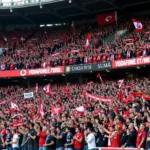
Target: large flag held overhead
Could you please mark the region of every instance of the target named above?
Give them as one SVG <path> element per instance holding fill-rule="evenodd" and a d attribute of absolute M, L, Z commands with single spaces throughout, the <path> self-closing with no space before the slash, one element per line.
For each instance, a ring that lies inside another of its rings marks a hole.
<path fill-rule="evenodd" d="M 98 25 L 102 25 L 111 24 L 117 21 L 117 13 L 115 12 L 113 12 L 109 14 L 103 14 L 97 15 L 97 19 Z"/>
<path fill-rule="evenodd" d="M 43 104 L 41 99 L 39 99 L 39 117 L 43 117 L 44 115 L 44 109 Z"/>
<path fill-rule="evenodd" d="M 50 95 L 51 89 L 51 84 L 46 85 L 43 89 L 44 91 L 47 95 Z"/>
<path fill-rule="evenodd" d="M 18 105 L 13 101 L 15 100 L 11 100 L 11 110 L 16 111 L 20 111 L 20 108 L 19 110 Z"/>
<path fill-rule="evenodd" d="M 88 34 L 87 37 L 85 46 L 85 50 L 88 50 L 90 43 L 91 38 L 91 34 Z"/>
<path fill-rule="evenodd" d="M 143 28 L 143 24 L 139 21 L 135 19 L 132 19 L 134 25 L 137 32 L 142 32 Z"/>

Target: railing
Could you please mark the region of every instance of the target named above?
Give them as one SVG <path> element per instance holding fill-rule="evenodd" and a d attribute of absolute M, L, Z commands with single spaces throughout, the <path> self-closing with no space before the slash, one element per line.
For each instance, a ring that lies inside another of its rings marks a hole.
<path fill-rule="evenodd" d="M 137 149 L 139 148 L 118 148 L 109 147 L 105 148 L 96 148 L 96 150 L 145 150 L 143 148 Z"/>
<path fill-rule="evenodd" d="M 16 8 L 25 7 L 32 6 L 41 5 L 45 4 L 58 2 L 63 1 L 65 0 L 10 0 L 10 3 L 9 1 L 7 2 L 3 2 L 3 0 L 1 0 L 0 3 L 0 9 Z"/>

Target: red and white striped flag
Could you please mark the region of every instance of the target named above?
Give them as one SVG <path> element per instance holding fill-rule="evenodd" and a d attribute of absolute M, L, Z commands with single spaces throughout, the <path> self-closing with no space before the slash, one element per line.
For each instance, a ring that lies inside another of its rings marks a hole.
<path fill-rule="evenodd" d="M 85 106 L 82 106 L 78 107 L 75 109 L 80 115 L 84 115 L 85 108 L 83 107 Z"/>
<path fill-rule="evenodd" d="M 119 89 L 121 87 L 124 82 L 124 79 L 120 80 L 118 80 L 119 85 Z"/>
<path fill-rule="evenodd" d="M 47 95 L 50 95 L 51 89 L 51 84 L 46 85 L 43 89 L 44 91 Z"/>
<path fill-rule="evenodd" d="M 36 83 L 35 86 L 35 91 L 37 94 L 38 90 L 38 83 Z"/>
<path fill-rule="evenodd" d="M 87 37 L 85 47 L 86 52 L 87 51 L 89 47 L 91 38 L 91 34 L 88 34 Z"/>
<path fill-rule="evenodd" d="M 20 108 L 19 110 L 18 105 L 13 101 L 15 100 L 11 100 L 11 110 L 16 111 L 20 111 Z"/>
<path fill-rule="evenodd" d="M 137 32 L 142 32 L 143 28 L 143 24 L 139 21 L 135 19 L 132 19 L 132 20 Z"/>
<path fill-rule="evenodd" d="M 43 104 L 41 99 L 39 99 L 39 111 L 38 109 L 39 113 L 39 117 L 43 117 L 44 115 L 44 109 Z"/>

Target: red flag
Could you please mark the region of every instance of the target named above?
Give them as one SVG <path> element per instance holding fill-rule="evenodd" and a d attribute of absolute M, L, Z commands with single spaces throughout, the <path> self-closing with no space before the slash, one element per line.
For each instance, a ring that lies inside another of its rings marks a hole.
<path fill-rule="evenodd" d="M 103 85 L 104 82 L 100 74 L 97 74 L 97 79 L 98 77 Z"/>
<path fill-rule="evenodd" d="M 16 111 L 20 111 L 20 108 L 19 110 L 18 105 L 13 101 L 15 100 L 11 100 L 11 110 Z"/>
<path fill-rule="evenodd" d="M 16 122 L 18 123 L 14 123 L 10 124 L 10 127 L 13 128 L 19 126 L 23 126 L 24 124 L 24 122 Z"/>
<path fill-rule="evenodd" d="M 43 100 L 39 99 L 39 107 L 38 111 L 39 113 L 39 117 L 43 117 L 44 115 L 44 110 L 43 106 L 42 101 Z"/>
<path fill-rule="evenodd" d="M 134 25 L 137 32 L 142 32 L 143 28 L 143 24 L 139 21 L 135 19 L 132 19 Z"/>
<path fill-rule="evenodd" d="M 57 114 L 58 115 L 62 112 L 63 108 L 62 107 L 58 107 L 52 106 L 52 114 Z"/>
<path fill-rule="evenodd" d="M 86 52 L 88 50 L 90 43 L 91 38 L 91 34 L 88 34 L 86 41 L 85 48 Z"/>
<path fill-rule="evenodd" d="M 124 100 L 124 104 L 128 104 L 126 103 L 131 102 L 133 101 L 131 96 L 129 94 L 128 97 Z"/>
<path fill-rule="evenodd" d="M 119 95 L 119 100 L 122 101 L 123 99 L 123 93 L 122 88 L 120 88 Z"/>
<path fill-rule="evenodd" d="M 51 89 L 51 84 L 46 85 L 43 89 L 44 91 L 47 95 L 50 95 Z"/>
<path fill-rule="evenodd" d="M 97 15 L 97 19 L 98 25 L 104 25 L 113 23 L 117 21 L 117 16 L 116 12 L 114 12 L 110 14 L 103 14 Z"/>
<path fill-rule="evenodd" d="M 149 101 L 150 99 L 150 95 L 146 95 L 143 97 L 144 99 Z"/>
<path fill-rule="evenodd" d="M 36 83 L 35 87 L 35 91 L 37 94 L 38 90 L 38 83 Z"/>
<path fill-rule="evenodd" d="M 144 92 L 131 92 L 129 93 L 135 97 L 141 97 L 146 93 Z"/>

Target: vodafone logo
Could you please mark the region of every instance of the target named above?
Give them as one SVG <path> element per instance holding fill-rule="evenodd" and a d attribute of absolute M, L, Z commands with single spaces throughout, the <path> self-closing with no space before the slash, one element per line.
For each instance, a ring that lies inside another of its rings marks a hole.
<path fill-rule="evenodd" d="M 112 16 L 107 16 L 105 20 L 107 22 L 109 22 L 112 18 Z"/>
<path fill-rule="evenodd" d="M 21 76 L 26 76 L 27 72 L 26 74 L 26 70 L 21 70 L 20 73 Z"/>

